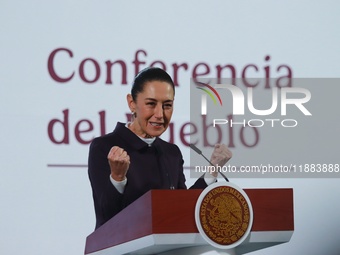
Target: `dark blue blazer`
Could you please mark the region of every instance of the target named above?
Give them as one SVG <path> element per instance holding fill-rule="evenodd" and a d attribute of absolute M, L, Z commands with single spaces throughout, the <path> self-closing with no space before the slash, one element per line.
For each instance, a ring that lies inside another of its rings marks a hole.
<path fill-rule="evenodd" d="M 96 229 L 138 198 L 151 189 L 186 189 L 185 178 L 183 171 L 183 160 L 181 152 L 177 146 L 164 141 L 158 137 L 150 146 L 142 140 L 126 127 L 124 123 L 117 123 L 115 130 L 107 135 L 95 138 L 92 142 L 90 146 L 88 162 L 88 172 L 93 194 L 94 203 L 96 218 Z M 123 194 L 120 194 L 112 184 L 109 177 L 111 172 L 108 162 L 107 156 L 110 150 L 114 146 L 118 146 L 124 149 L 130 157 L 130 165 L 127 174 L 127 184 Z M 207 186 L 203 178 L 199 178 L 191 188 L 203 189 Z"/>

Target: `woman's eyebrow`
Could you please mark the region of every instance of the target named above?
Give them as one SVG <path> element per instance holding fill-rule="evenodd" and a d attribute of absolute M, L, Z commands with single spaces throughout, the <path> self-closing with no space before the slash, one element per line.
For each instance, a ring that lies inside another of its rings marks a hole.
<path fill-rule="evenodd" d="M 146 98 L 143 100 L 148 100 L 157 102 L 159 100 L 157 100 L 153 98 Z M 162 102 L 172 102 L 175 100 L 171 99 L 169 99 L 164 101 Z"/>

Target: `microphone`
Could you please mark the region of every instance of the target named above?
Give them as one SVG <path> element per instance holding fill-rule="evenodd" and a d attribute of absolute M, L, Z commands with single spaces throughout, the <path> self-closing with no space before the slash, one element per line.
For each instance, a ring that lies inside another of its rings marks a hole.
<path fill-rule="evenodd" d="M 194 144 L 189 144 L 190 148 L 194 150 L 197 154 L 201 155 L 210 165 L 215 167 L 210 160 L 205 157 L 201 150 L 197 148 Z M 218 171 L 219 175 L 220 173 L 224 179 L 228 182 L 229 182 L 228 178 L 220 171 Z"/>

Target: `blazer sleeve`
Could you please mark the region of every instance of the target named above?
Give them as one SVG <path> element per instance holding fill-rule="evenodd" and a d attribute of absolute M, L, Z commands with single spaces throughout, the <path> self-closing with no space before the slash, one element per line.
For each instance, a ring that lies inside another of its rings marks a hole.
<path fill-rule="evenodd" d="M 196 182 L 189 188 L 191 189 L 204 189 L 208 186 L 205 181 L 203 175 L 202 177 L 198 178 Z"/>
<path fill-rule="evenodd" d="M 103 141 L 99 138 L 97 138 L 92 141 L 89 151 L 88 164 L 88 173 L 92 189 L 96 218 L 96 229 L 110 219 L 117 213 L 122 210 L 122 205 L 123 195 L 117 191 L 117 190 L 112 184 L 109 177 L 111 172 L 109 166 L 107 158 L 108 151 L 110 149 L 108 145 L 103 144 Z"/>

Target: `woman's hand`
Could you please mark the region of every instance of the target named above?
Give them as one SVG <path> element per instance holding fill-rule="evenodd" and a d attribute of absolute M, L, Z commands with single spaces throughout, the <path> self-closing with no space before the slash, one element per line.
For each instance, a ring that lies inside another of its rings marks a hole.
<path fill-rule="evenodd" d="M 114 180 L 119 181 L 123 181 L 126 177 L 127 172 L 129 168 L 130 162 L 130 158 L 126 151 L 118 146 L 113 146 L 107 156 L 111 171 L 111 176 Z"/>
<path fill-rule="evenodd" d="M 232 155 L 232 153 L 225 144 L 216 144 L 210 160 L 213 165 L 222 167 L 223 166 L 231 159 Z M 218 173 L 219 172 L 215 171 L 210 173 L 212 174 L 212 175 L 216 177 Z"/>

